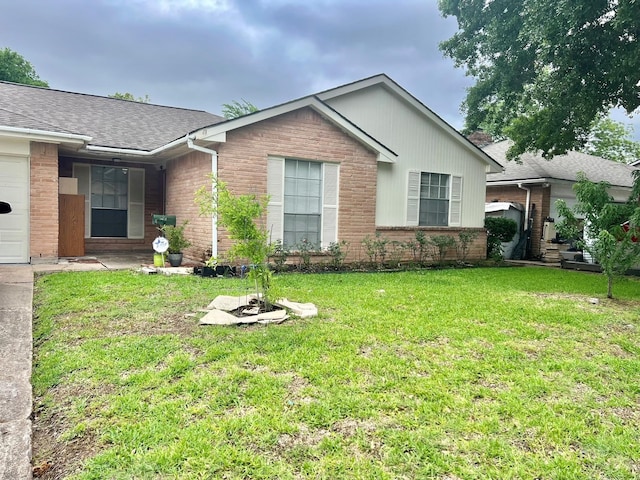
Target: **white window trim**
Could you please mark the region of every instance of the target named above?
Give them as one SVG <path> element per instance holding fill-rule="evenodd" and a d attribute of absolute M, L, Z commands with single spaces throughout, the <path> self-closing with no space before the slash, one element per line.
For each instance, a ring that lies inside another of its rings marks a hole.
<path fill-rule="evenodd" d="M 419 226 L 420 202 L 420 185 L 422 173 L 434 173 L 449 176 L 449 196 L 448 227 L 461 227 L 462 219 L 463 176 L 445 173 L 420 171 L 421 170 L 409 170 L 407 175 L 406 210 L 406 226 Z"/>
<path fill-rule="evenodd" d="M 298 160 L 316 162 L 322 164 L 322 206 L 320 240 L 321 249 L 327 249 L 331 243 L 337 241 L 338 233 L 339 192 L 340 178 L 340 165 L 336 163 L 319 161 L 318 160 L 293 157 L 286 157 Z M 277 156 L 269 156 L 267 160 L 267 192 L 269 196 L 269 202 L 267 206 L 267 226 L 271 242 L 283 241 L 284 233 L 284 193 L 285 157 Z"/>

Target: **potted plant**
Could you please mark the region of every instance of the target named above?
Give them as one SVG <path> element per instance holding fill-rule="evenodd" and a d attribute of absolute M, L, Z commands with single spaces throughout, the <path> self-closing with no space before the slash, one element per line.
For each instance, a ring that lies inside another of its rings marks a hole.
<path fill-rule="evenodd" d="M 191 242 L 185 238 L 184 230 L 188 222 L 185 221 L 182 225 L 178 226 L 165 225 L 162 230 L 169 243 L 168 252 L 168 258 L 169 262 L 172 267 L 177 267 L 181 265 L 183 257 L 183 250 L 191 246 Z"/>

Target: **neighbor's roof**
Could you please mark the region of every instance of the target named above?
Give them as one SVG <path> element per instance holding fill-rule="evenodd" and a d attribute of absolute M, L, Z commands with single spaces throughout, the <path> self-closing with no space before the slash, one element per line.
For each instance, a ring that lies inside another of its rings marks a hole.
<path fill-rule="evenodd" d="M 504 173 L 487 174 L 487 184 L 530 182 L 545 182 L 551 180 L 576 181 L 578 172 L 584 172 L 588 179 L 594 182 L 605 181 L 614 186 L 631 187 L 633 183 L 633 171 L 638 169 L 628 165 L 579 152 L 571 151 L 564 155 L 559 155 L 547 160 L 539 154 L 524 153 L 520 158 L 520 164 L 516 161 L 507 161 L 506 152 L 512 143 L 506 140 L 483 147 L 484 151 L 489 155 L 505 166 Z"/>
<path fill-rule="evenodd" d="M 88 136 L 92 138 L 89 144 L 95 146 L 149 151 L 167 144 L 198 128 L 224 121 L 222 117 L 203 111 L 170 107 L 98 96 L 4 82 L 0 82 L 0 128 L 9 127 Z"/>

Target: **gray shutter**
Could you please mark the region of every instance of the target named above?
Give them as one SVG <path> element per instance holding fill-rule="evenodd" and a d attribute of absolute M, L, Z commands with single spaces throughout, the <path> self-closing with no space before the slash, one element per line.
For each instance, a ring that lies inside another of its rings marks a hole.
<path fill-rule="evenodd" d="M 333 242 L 337 242 L 337 235 L 338 231 L 337 224 L 338 219 L 339 165 L 330 163 L 323 163 L 323 197 L 322 220 L 322 229 L 321 248 L 327 248 Z"/>
<path fill-rule="evenodd" d="M 144 195 L 144 170 L 140 169 L 130 169 L 128 171 L 129 180 L 128 191 L 128 238 L 135 239 L 144 239 Z"/>
<path fill-rule="evenodd" d="M 420 191 L 420 186 L 421 172 L 410 170 L 408 174 L 407 203 L 406 218 L 406 226 L 418 226 L 419 222 Z"/>
<path fill-rule="evenodd" d="M 267 206 L 267 226 L 270 242 L 274 242 L 278 240 L 283 240 L 283 216 L 284 194 L 284 158 L 269 157 L 267 161 L 267 192 L 269 196 L 269 202 Z"/>
<path fill-rule="evenodd" d="M 73 164 L 73 177 L 78 179 L 78 194 L 84 195 L 85 212 L 84 216 L 85 220 L 85 231 L 84 238 L 91 238 L 91 169 L 89 164 Z"/>
<path fill-rule="evenodd" d="M 450 199 L 449 222 L 449 226 L 461 226 L 461 215 L 462 193 L 462 177 L 458 176 L 451 176 L 451 194 Z"/>

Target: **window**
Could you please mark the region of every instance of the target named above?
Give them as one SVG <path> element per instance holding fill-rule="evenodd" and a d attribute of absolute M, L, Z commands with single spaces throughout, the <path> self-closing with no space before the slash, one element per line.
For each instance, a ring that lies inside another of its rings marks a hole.
<path fill-rule="evenodd" d="M 436 173 L 415 171 L 411 170 L 408 174 L 408 180 L 406 212 L 406 226 L 461 226 L 462 216 L 461 208 L 462 202 L 462 177 L 453 175 Z"/>
<path fill-rule="evenodd" d="M 284 194 L 284 223 L 283 242 L 285 246 L 292 248 L 305 241 L 319 249 L 321 241 L 322 193 L 322 164 L 318 162 L 305 161 L 301 160 L 285 159 Z"/>
<path fill-rule="evenodd" d="M 420 191 L 420 203 L 419 226 L 447 226 L 449 214 L 449 175 L 421 172 Z"/>
<path fill-rule="evenodd" d="M 337 239 L 339 177 L 339 164 L 269 156 L 267 163 L 267 191 L 270 197 L 267 209 L 267 227 L 270 233 L 270 241 L 274 242 L 279 240 L 292 249 L 304 239 L 318 248 L 326 248 Z"/>
<path fill-rule="evenodd" d="M 73 164 L 73 176 L 78 179 L 78 193 L 85 195 L 85 238 L 98 237 L 117 237 L 135 239 L 144 238 L 144 169 L 83 164 Z"/>
<path fill-rule="evenodd" d="M 91 237 L 127 237 L 128 178 L 128 169 L 102 166 L 91 166 Z"/>

